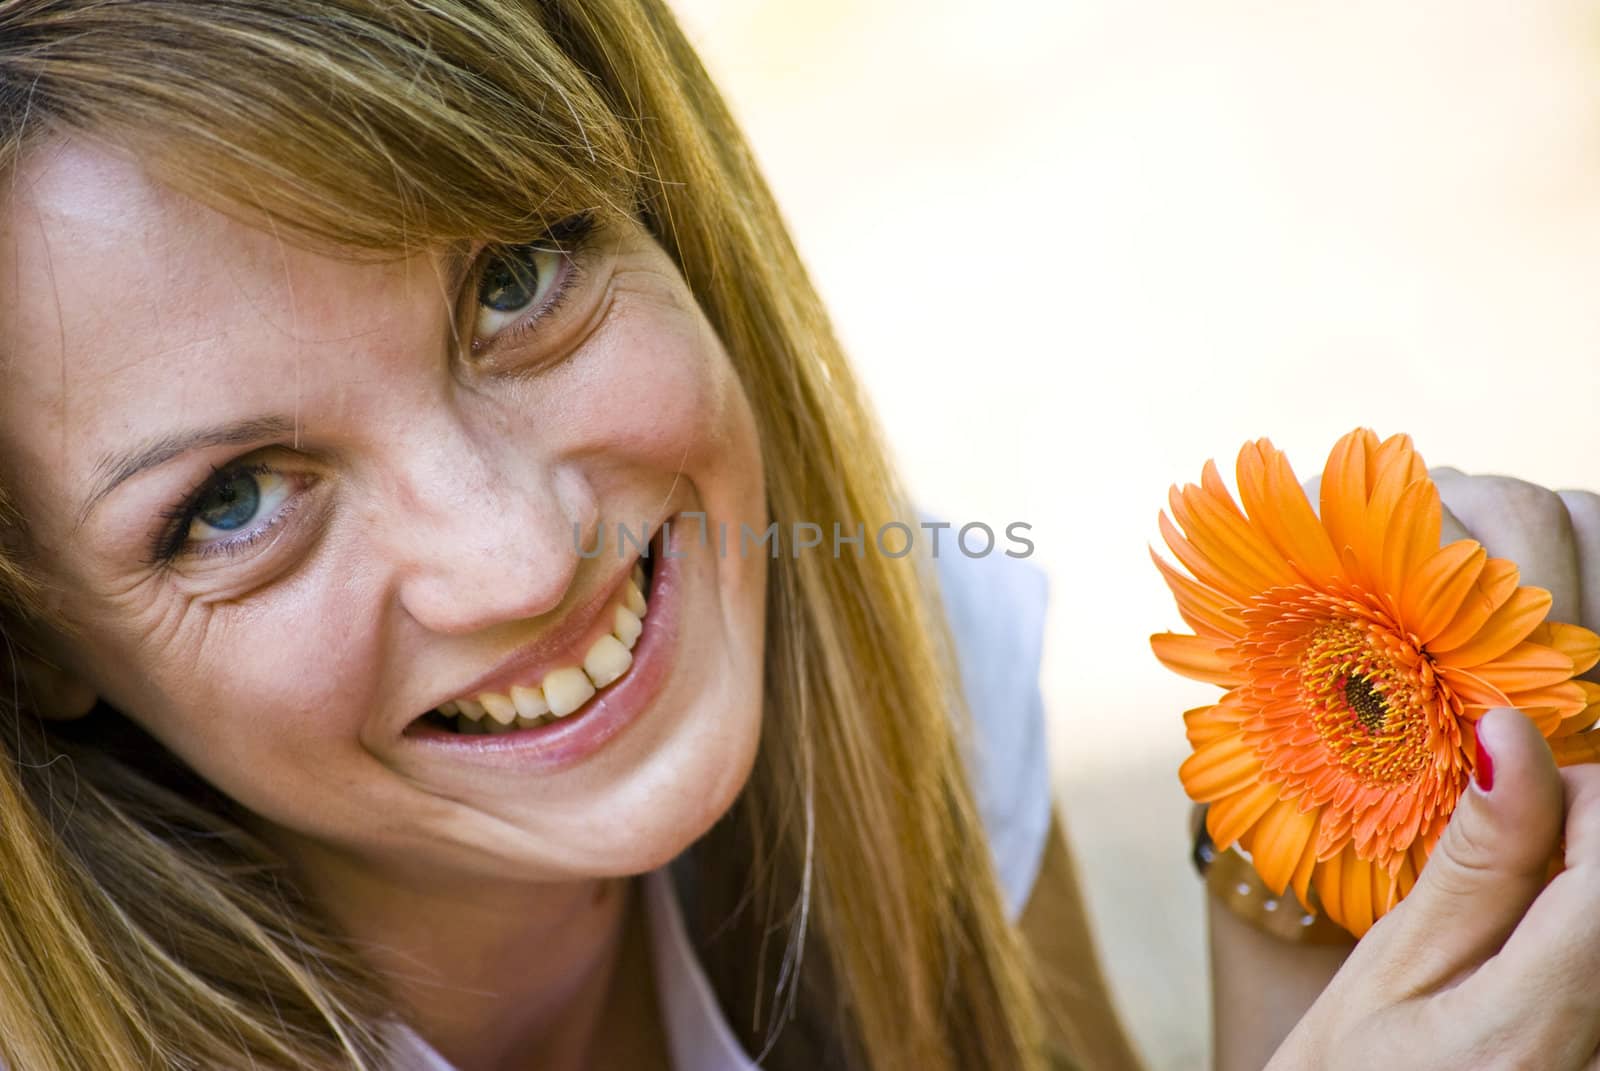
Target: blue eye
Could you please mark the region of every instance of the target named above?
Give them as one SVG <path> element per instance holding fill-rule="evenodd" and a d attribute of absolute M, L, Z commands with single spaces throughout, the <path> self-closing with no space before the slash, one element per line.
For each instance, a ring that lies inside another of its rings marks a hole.
<path fill-rule="evenodd" d="M 315 476 L 295 469 L 281 470 L 268 463 L 247 463 L 219 469 L 202 486 L 174 508 L 163 512 L 166 522 L 152 547 L 151 564 L 171 562 L 183 557 L 206 558 L 216 554 L 234 555 L 242 552 L 279 530 L 280 525 L 296 512 L 305 491 L 317 482 Z"/>
<path fill-rule="evenodd" d="M 264 464 L 222 471 L 187 507 L 184 523 L 178 529 L 172 554 L 185 550 L 202 553 L 214 549 L 225 549 L 242 542 L 246 543 L 272 527 L 295 491 L 286 477 Z"/>
<path fill-rule="evenodd" d="M 261 477 L 250 473 L 239 473 L 207 490 L 196 503 L 194 520 L 218 531 L 234 531 L 248 523 L 257 514 L 262 494 Z"/>

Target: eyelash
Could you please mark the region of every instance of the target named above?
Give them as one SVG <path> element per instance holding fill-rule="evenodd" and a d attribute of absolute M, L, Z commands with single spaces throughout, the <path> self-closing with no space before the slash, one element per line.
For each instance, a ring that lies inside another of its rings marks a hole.
<path fill-rule="evenodd" d="M 594 218 L 585 212 L 552 225 L 546 240 L 564 257 L 560 281 L 539 308 L 491 340 L 481 341 L 474 337 L 470 345 L 474 355 L 516 344 L 565 306 L 584 274 L 578 259 L 595 232 Z M 212 466 L 209 474 L 174 506 L 160 512 L 162 520 L 152 547 L 150 565 L 170 565 L 185 553 L 187 535 L 197 517 L 201 501 L 219 485 L 242 476 L 260 476 L 275 471 L 271 465 L 259 462 L 240 465 Z M 192 557 L 233 556 L 251 548 L 273 532 L 298 509 L 293 498 L 264 523 L 242 536 L 212 543 L 188 552 Z M 480 252 L 463 292 L 474 296 L 488 255 L 501 250 L 491 247 Z"/>

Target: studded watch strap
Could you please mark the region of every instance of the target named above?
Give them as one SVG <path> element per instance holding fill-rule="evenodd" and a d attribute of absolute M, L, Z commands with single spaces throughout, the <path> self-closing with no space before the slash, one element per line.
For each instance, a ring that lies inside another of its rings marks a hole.
<path fill-rule="evenodd" d="M 1204 806 L 1195 810 L 1193 860 L 1209 891 L 1235 915 L 1254 927 L 1279 939 L 1295 943 L 1323 945 L 1351 944 L 1353 937 L 1321 912 L 1309 911 L 1290 889 L 1279 895 L 1267 887 L 1247 856 L 1235 848 L 1218 852 L 1206 828 Z"/>

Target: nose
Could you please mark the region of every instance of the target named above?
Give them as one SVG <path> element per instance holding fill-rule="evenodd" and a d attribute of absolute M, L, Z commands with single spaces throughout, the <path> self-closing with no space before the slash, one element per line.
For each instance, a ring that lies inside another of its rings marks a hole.
<path fill-rule="evenodd" d="M 399 478 L 399 518 L 391 518 L 389 543 L 398 567 L 398 596 L 402 609 L 423 628 L 442 634 L 470 634 L 510 622 L 534 618 L 555 610 L 574 583 L 582 557 L 578 548 L 591 546 L 599 512 L 588 483 L 573 469 L 540 461 L 499 444 L 474 442 L 470 436 L 458 435 L 446 450 L 434 445 L 411 460 Z"/>

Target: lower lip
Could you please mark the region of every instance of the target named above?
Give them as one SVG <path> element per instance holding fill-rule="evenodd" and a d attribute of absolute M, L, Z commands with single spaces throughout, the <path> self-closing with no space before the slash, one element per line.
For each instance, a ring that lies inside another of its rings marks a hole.
<path fill-rule="evenodd" d="M 679 555 L 659 554 L 655 559 L 643 630 L 632 652 L 633 660 L 625 675 L 596 694 L 576 713 L 547 725 L 492 734 L 462 734 L 422 723 L 409 728 L 403 738 L 417 746 L 489 767 L 549 773 L 581 763 L 645 714 L 666 681 L 678 639 L 680 584 Z"/>

